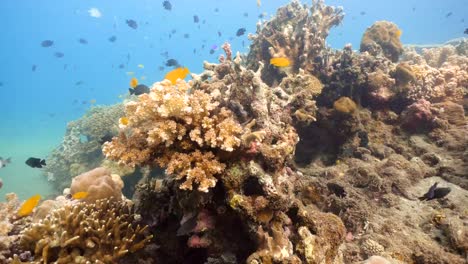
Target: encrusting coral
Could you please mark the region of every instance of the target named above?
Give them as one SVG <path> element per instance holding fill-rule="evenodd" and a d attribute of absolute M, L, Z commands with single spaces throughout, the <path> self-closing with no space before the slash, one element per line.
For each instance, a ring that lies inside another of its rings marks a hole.
<path fill-rule="evenodd" d="M 126 203 L 105 199 L 90 203 L 80 203 L 69 205 L 53 211 L 44 219 L 32 225 L 21 232 L 21 237 L 19 243 L 20 250 L 34 252 L 30 263 L 55 263 L 59 264 L 80 263 L 114 263 L 127 254 L 132 253 L 142 248 L 153 237 L 146 234 L 147 226 L 141 226 L 136 223 L 137 217 Z"/>
<path fill-rule="evenodd" d="M 403 47 L 401 41 L 400 42 L 401 31 L 395 24 L 387 21 L 376 21 L 371 27 L 367 29 L 362 38 L 360 46 L 360 51 L 363 52 L 368 51 L 371 55 L 376 56 L 381 53 L 387 58 L 393 62 L 397 62 L 399 57 L 403 52 Z"/>

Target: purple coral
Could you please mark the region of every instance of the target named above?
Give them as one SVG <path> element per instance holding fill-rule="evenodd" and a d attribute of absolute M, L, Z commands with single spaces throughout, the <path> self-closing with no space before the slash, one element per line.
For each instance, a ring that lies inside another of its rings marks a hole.
<path fill-rule="evenodd" d="M 402 112 L 401 116 L 402 126 L 409 131 L 414 132 L 423 131 L 429 129 L 432 125 L 435 117 L 433 115 L 431 111 L 431 103 L 425 99 L 421 99 L 416 102 L 410 105 Z"/>

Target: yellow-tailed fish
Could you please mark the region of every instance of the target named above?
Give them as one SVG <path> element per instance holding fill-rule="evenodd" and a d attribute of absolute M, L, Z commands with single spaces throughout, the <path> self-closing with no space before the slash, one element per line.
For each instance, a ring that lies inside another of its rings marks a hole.
<path fill-rule="evenodd" d="M 130 87 L 134 88 L 138 85 L 138 81 L 137 78 L 133 77 L 130 81 Z"/>
<path fill-rule="evenodd" d="M 139 64 L 137 65 L 138 67 L 143 69 L 144 67 L 144 65 L 143 64 Z"/>
<path fill-rule="evenodd" d="M 127 75 L 134 75 L 134 72 L 130 71 L 131 72 L 126 72 Z"/>
<path fill-rule="evenodd" d="M 119 120 L 119 124 L 125 126 L 127 126 L 129 122 L 128 118 L 126 117 L 121 117 Z"/>
<path fill-rule="evenodd" d="M 88 196 L 88 192 L 82 191 L 81 192 L 77 192 L 72 195 L 72 198 L 75 199 L 79 200 L 80 199 L 84 199 Z"/>
<path fill-rule="evenodd" d="M 23 217 L 28 215 L 32 213 L 33 209 L 37 206 L 41 198 L 42 197 L 38 194 L 31 197 L 24 202 L 20 208 L 17 213 L 18 216 Z"/>
<path fill-rule="evenodd" d="M 289 59 L 285 57 L 280 57 L 276 58 L 271 58 L 270 60 L 270 64 L 275 66 L 278 67 L 287 67 L 291 64 Z"/>
<path fill-rule="evenodd" d="M 176 82 L 179 78 L 180 79 L 184 80 L 189 72 L 188 68 L 184 67 L 180 67 L 171 71 L 166 74 L 165 79 L 169 80 L 172 84 L 176 84 Z"/>

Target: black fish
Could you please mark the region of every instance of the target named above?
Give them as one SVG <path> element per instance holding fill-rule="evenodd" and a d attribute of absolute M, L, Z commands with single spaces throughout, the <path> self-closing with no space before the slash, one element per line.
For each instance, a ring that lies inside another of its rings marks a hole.
<path fill-rule="evenodd" d="M 360 140 L 360 145 L 358 146 L 366 148 L 368 147 L 369 140 L 368 137 L 368 133 L 366 131 L 362 131 L 362 130 L 357 133 L 359 134 L 357 134 Z"/>
<path fill-rule="evenodd" d="M 221 38 L 222 34 L 219 30 L 217 33 L 219 38 L 220 36 Z"/>
<path fill-rule="evenodd" d="M 75 86 L 78 86 L 83 84 L 85 82 L 81 81 L 77 81 L 75 84 Z"/>
<path fill-rule="evenodd" d="M 468 34 L 468 29 L 467 27 L 464 31 L 464 34 Z"/>
<path fill-rule="evenodd" d="M 126 22 L 129 27 L 136 30 L 138 27 L 138 25 L 136 21 L 132 19 L 127 19 Z"/>
<path fill-rule="evenodd" d="M 101 145 L 105 143 L 105 142 L 109 142 L 112 141 L 113 137 L 113 135 L 108 133 L 106 134 L 102 137 L 100 138 L 99 142 Z"/>
<path fill-rule="evenodd" d="M 113 42 L 115 42 L 117 38 L 116 36 L 112 36 L 108 38 L 108 41 Z"/>
<path fill-rule="evenodd" d="M 266 14 L 263 13 L 259 14 L 258 18 L 263 19 L 265 15 Z"/>
<path fill-rule="evenodd" d="M 366 12 L 365 11 L 361 11 L 360 14 L 361 15 L 366 15 Z"/>
<path fill-rule="evenodd" d="M 54 41 L 50 40 L 45 40 L 41 42 L 41 46 L 44 47 L 51 47 L 54 43 Z"/>
<path fill-rule="evenodd" d="M 191 36 L 187 33 L 185 33 L 184 36 L 184 38 L 189 38 Z"/>
<path fill-rule="evenodd" d="M 129 88 L 129 92 L 132 96 L 132 94 L 136 95 L 140 95 L 145 93 L 149 93 L 150 89 L 149 90 L 148 86 L 142 84 L 138 84 L 135 88 Z"/>
<path fill-rule="evenodd" d="M 327 183 L 327 186 L 328 190 L 337 196 L 341 198 L 345 197 L 347 194 L 343 187 L 335 183 Z"/>
<path fill-rule="evenodd" d="M 64 53 L 60 52 L 55 52 L 54 55 L 55 57 L 60 58 L 64 57 Z"/>
<path fill-rule="evenodd" d="M 209 53 L 212 54 L 214 54 L 215 50 L 214 49 L 210 49 Z"/>
<path fill-rule="evenodd" d="M 122 69 L 126 66 L 124 64 L 120 64 L 119 67 L 119 69 Z"/>
<path fill-rule="evenodd" d="M 246 29 L 244 28 L 239 28 L 236 33 L 236 36 L 240 36 L 244 35 L 244 34 L 246 31 Z"/>
<path fill-rule="evenodd" d="M 447 18 L 451 16 L 452 16 L 453 12 L 449 12 L 444 16 Z"/>
<path fill-rule="evenodd" d="M 43 168 L 41 167 L 46 166 L 46 163 L 44 159 L 40 160 L 42 159 L 36 158 L 31 157 L 24 163 L 33 168 Z"/>
<path fill-rule="evenodd" d="M 179 64 L 177 60 L 173 59 L 168 59 L 165 64 L 167 67 L 176 66 L 176 67 L 180 65 Z"/>
<path fill-rule="evenodd" d="M 196 49 L 193 49 L 193 53 L 195 54 L 196 53 Z"/>
<path fill-rule="evenodd" d="M 171 2 L 167 1 L 164 1 L 162 5 L 163 5 L 164 9 L 169 10 L 169 11 L 172 10 L 172 6 Z"/>
<path fill-rule="evenodd" d="M 79 43 L 84 45 L 88 44 L 88 41 L 86 39 L 82 38 L 81 38 L 77 41 L 79 41 Z"/>
<path fill-rule="evenodd" d="M 172 29 L 171 32 L 173 34 L 174 34 L 178 31 L 176 29 Z"/>
<path fill-rule="evenodd" d="M 244 13 L 243 14 L 244 17 L 248 17 L 248 13 L 246 12 Z"/>
<path fill-rule="evenodd" d="M 38 66 L 34 64 L 34 66 L 33 64 L 31 69 L 34 73 L 36 71 L 37 67 Z"/>
<path fill-rule="evenodd" d="M 442 198 L 449 194 L 451 190 L 450 188 L 437 188 L 438 182 L 436 182 L 430 187 L 427 193 L 426 193 L 421 197 L 419 197 L 419 200 L 423 201 L 424 200 L 430 200 L 435 199 Z"/>
<path fill-rule="evenodd" d="M 198 23 L 199 21 L 199 17 L 196 15 L 194 15 L 193 18 L 194 23 Z"/>

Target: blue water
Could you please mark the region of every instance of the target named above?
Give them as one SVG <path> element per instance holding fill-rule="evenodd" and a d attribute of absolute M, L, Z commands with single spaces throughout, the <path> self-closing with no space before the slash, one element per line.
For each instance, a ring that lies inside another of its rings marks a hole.
<path fill-rule="evenodd" d="M 67 122 L 79 118 L 91 105 L 90 101 L 95 99 L 97 104 L 112 104 L 120 101 L 119 95 L 127 93 L 130 76 L 125 72 L 135 72 L 135 77 L 147 76 L 143 83 L 150 84 L 161 79 L 170 68 L 161 71 L 157 68 L 167 60 L 161 53 L 166 52 L 193 72 L 201 72 L 203 60 L 216 62 L 221 50 L 209 55 L 209 47 L 229 41 L 234 51 L 247 52 L 249 43 L 246 35 L 239 37 L 234 36 L 238 28 L 244 27 L 253 34 L 260 13 L 274 14 L 275 10 L 289 1 L 283 0 L 262 0 L 261 8 L 257 7 L 256 0 L 199 0 L 172 0 L 172 12 L 162 8 L 162 1 L 146 0 L 92 1 L 64 0 L 1 0 L 0 7 L 2 30 L 0 37 L 0 79 L 1 85 L 0 110 L 0 157 L 12 157 L 13 163 L 0 171 L 4 184 L 0 192 L 0 199 L 8 192 L 16 192 L 23 198 L 38 193 L 45 195 L 51 191 L 40 170 L 27 167 L 24 162 L 29 156 L 44 157 L 61 142 Z M 401 38 L 404 43 L 439 43 L 462 36 L 468 21 L 468 6 L 466 0 L 379 0 L 329 0 L 326 4 L 343 6 L 346 14 L 343 24 L 332 31 L 328 41 L 333 48 L 341 48 L 347 43 L 352 43 L 353 47 L 358 48 L 361 36 L 365 29 L 377 20 L 387 20 L 395 22 L 404 32 Z M 98 8 L 103 15 L 99 18 L 90 17 L 87 11 L 93 7 Z M 139 26 L 136 31 L 126 25 L 125 19 L 134 19 Z M 47 48 L 41 47 L 40 42 L 47 39 L 54 40 L 54 46 Z M 62 52 L 66 55 L 62 58 L 54 57 L 54 52 Z M 79 44 L 78 38 L 86 38 L 88 45 Z M 107 39 L 113 35 L 117 37 L 116 43 L 111 43 Z M 193 15 L 199 15 L 199 24 L 193 22 Z M 174 29 L 178 31 L 169 38 L 169 32 Z M 120 70 L 117 65 L 124 63 L 126 68 Z M 37 67 L 35 72 L 31 71 L 33 64 Z M 191 36 L 187 39 L 182 36 L 187 33 Z M 137 64 L 144 64 L 144 69 L 139 68 Z M 217 31 L 223 33 L 219 38 Z M 75 85 L 80 80 L 83 84 Z"/>

